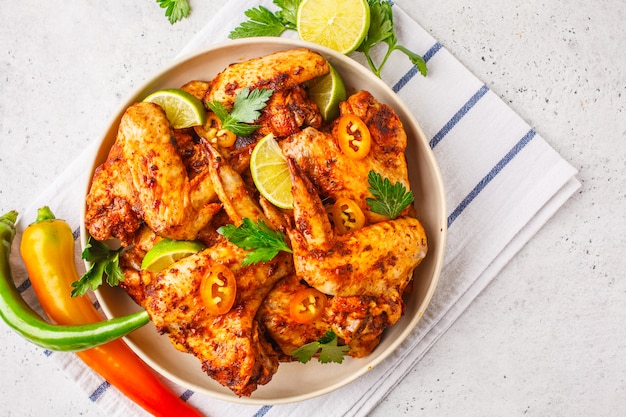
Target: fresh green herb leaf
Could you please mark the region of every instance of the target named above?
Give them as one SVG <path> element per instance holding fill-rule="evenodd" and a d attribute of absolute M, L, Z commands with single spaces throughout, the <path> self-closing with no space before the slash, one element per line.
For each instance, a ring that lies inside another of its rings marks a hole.
<path fill-rule="evenodd" d="M 370 25 L 367 36 L 356 50 L 364 53 L 371 70 L 380 78 L 382 69 L 393 51 L 397 50 L 407 55 L 409 59 L 418 69 L 423 76 L 427 76 L 427 67 L 423 57 L 409 50 L 405 47 L 397 44 L 397 38 L 395 34 L 393 20 L 393 13 L 389 2 L 385 0 L 367 0 L 370 7 Z M 387 44 L 387 51 L 379 65 L 375 64 L 372 57 L 371 52 L 374 47 L 383 42 Z"/>
<path fill-rule="evenodd" d="M 166 8 L 165 14 L 171 24 L 173 24 L 182 19 L 188 17 L 190 10 L 190 6 L 187 0 L 157 0 L 161 8 Z"/>
<path fill-rule="evenodd" d="M 338 346 L 338 339 L 336 334 L 332 330 L 328 330 L 319 340 L 306 344 L 292 351 L 291 356 L 295 357 L 299 362 L 305 363 L 309 362 L 313 356 L 319 352 L 318 361 L 321 363 L 328 363 L 333 362 L 338 363 L 342 363 L 346 354 L 349 350 L 349 346 Z"/>
<path fill-rule="evenodd" d="M 414 197 L 411 191 L 407 191 L 404 185 L 399 182 L 392 184 L 388 178 L 382 179 L 381 175 L 371 170 L 368 175 L 368 182 L 370 186 L 368 189 L 375 198 L 366 198 L 366 202 L 370 207 L 371 211 L 388 217 L 394 219 L 407 207 L 414 201 Z"/>
<path fill-rule="evenodd" d="M 274 0 L 273 3 L 278 6 L 280 10 L 276 12 L 276 16 L 283 22 L 287 29 L 297 30 L 297 15 L 300 4 L 302 0 Z"/>
<path fill-rule="evenodd" d="M 228 34 L 230 39 L 234 39 L 259 36 L 273 36 L 278 37 L 287 29 L 286 25 L 281 20 L 281 19 L 268 9 L 263 6 L 259 6 L 258 8 L 254 8 L 244 11 L 249 20 L 243 22 Z"/>
<path fill-rule="evenodd" d="M 313 357 L 319 351 L 320 347 L 320 341 L 316 341 L 304 345 L 292 351 L 291 356 L 295 357 L 298 361 L 302 363 L 306 363 L 310 361 Z"/>
<path fill-rule="evenodd" d="M 287 244 L 283 233 L 270 228 L 264 221 L 260 220 L 256 223 L 248 218 L 244 218 L 242 224 L 237 227 L 231 224 L 220 227 L 217 231 L 224 236 L 231 242 L 237 246 L 246 250 L 252 250 L 246 256 L 242 264 L 244 266 L 268 261 L 272 259 L 281 251 L 292 253 L 292 251 Z"/>
<path fill-rule="evenodd" d="M 89 270 L 77 281 L 70 285 L 75 288 L 71 292 L 71 297 L 82 296 L 89 290 L 95 290 L 103 283 L 103 279 L 106 274 L 106 282 L 111 286 L 116 286 L 125 279 L 123 272 L 119 266 L 119 254 L 123 248 L 115 250 L 110 249 L 106 244 L 89 237 L 87 244 L 82 254 L 82 258 L 92 264 Z"/>
<path fill-rule="evenodd" d="M 255 89 L 251 90 L 247 87 L 241 90 L 237 95 L 232 109 L 229 113 L 225 106 L 218 101 L 214 101 L 207 103 L 208 107 L 216 114 L 221 121 L 223 129 L 227 129 L 240 136 L 245 136 L 250 135 L 261 126 L 250 124 L 259 118 L 261 110 L 265 107 L 267 102 L 273 93 L 273 90 L 263 89 Z"/>
<path fill-rule="evenodd" d="M 281 9 L 273 12 L 263 6 L 249 9 L 244 12 L 248 20 L 243 22 L 228 35 L 232 39 L 259 36 L 279 36 L 286 30 L 296 30 L 297 12 L 301 0 L 274 0 L 273 3 Z"/>

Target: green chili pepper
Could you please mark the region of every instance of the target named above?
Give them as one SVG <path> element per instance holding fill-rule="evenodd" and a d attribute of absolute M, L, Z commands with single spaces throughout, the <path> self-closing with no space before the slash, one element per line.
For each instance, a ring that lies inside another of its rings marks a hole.
<path fill-rule="evenodd" d="M 55 325 L 47 322 L 24 301 L 14 284 L 11 273 L 9 258 L 12 243 L 16 233 L 15 224 L 18 214 L 15 210 L 0 216 L 0 316 L 7 325 L 29 341 L 39 346 L 50 350 L 61 351 L 81 351 L 98 346 L 119 338 L 144 325 L 149 321 L 148 313 L 144 310 L 129 315 L 99 322 L 81 325 Z"/>

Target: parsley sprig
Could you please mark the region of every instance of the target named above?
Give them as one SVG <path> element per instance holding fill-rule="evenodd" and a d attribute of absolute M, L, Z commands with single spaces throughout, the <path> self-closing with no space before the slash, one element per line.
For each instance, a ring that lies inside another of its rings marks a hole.
<path fill-rule="evenodd" d="M 332 330 L 328 330 L 319 340 L 306 344 L 292 351 L 291 356 L 295 357 L 299 362 L 306 363 L 311 360 L 313 356 L 319 352 L 318 361 L 321 363 L 329 363 L 331 362 L 342 363 L 345 355 L 349 350 L 349 346 L 339 346 L 337 335 Z"/>
<path fill-rule="evenodd" d="M 367 35 L 356 51 L 363 53 L 371 70 L 380 78 L 384 66 L 393 51 L 399 51 L 405 54 L 417 68 L 423 76 L 427 76 L 427 68 L 426 63 L 422 56 L 397 43 L 397 39 L 394 29 L 393 14 L 390 2 L 386 0 L 368 0 L 370 11 L 370 24 Z M 231 39 L 259 36 L 279 36 L 286 30 L 297 30 L 297 10 L 302 0 L 273 0 L 273 3 L 280 9 L 274 12 L 263 6 L 246 10 L 244 14 L 249 18 L 229 33 Z M 373 49 L 380 44 L 387 44 L 387 50 L 380 63 L 376 64 L 372 56 Z"/>
<path fill-rule="evenodd" d="M 173 24 L 182 19 L 188 17 L 190 10 L 190 6 L 187 0 L 157 0 L 161 8 L 166 8 L 165 14 L 171 24 Z"/>
<path fill-rule="evenodd" d="M 282 232 L 271 229 L 262 219 L 255 223 L 251 218 L 243 218 L 243 222 L 238 227 L 230 224 L 220 227 L 217 231 L 237 246 L 246 250 L 251 250 L 246 255 L 242 263 L 243 266 L 264 262 L 271 260 L 281 251 L 292 253 L 291 249 L 286 242 L 285 236 Z"/>
<path fill-rule="evenodd" d="M 82 253 L 82 258 L 92 264 L 89 270 L 77 281 L 70 285 L 75 288 L 71 292 L 71 297 L 82 296 L 89 290 L 96 290 L 103 282 L 104 275 L 106 275 L 106 282 L 111 286 L 117 286 L 120 282 L 124 280 L 124 275 L 122 270 L 119 266 L 119 255 L 123 248 L 121 247 L 115 250 L 111 249 L 104 243 L 89 237 L 88 241 L 85 248 Z"/>
<path fill-rule="evenodd" d="M 414 201 L 414 197 L 411 191 L 407 191 L 403 184 L 399 182 L 392 184 L 388 178 L 382 178 L 380 174 L 370 170 L 368 177 L 368 182 L 370 186 L 368 189 L 375 198 L 366 198 L 366 202 L 370 207 L 370 211 L 389 217 L 391 220 L 397 218 L 400 213 Z"/>
<path fill-rule="evenodd" d="M 222 128 L 229 130 L 240 136 L 247 136 L 251 134 L 261 126 L 250 124 L 259 118 L 261 110 L 265 107 L 267 102 L 273 93 L 273 91 L 268 89 L 251 89 L 247 87 L 241 90 L 237 95 L 232 109 L 229 113 L 225 106 L 221 103 L 215 100 L 207 103 L 208 107 L 215 113 L 222 123 Z"/>
<path fill-rule="evenodd" d="M 244 12 L 248 20 L 243 22 L 229 34 L 229 38 L 233 39 L 258 36 L 271 36 L 278 37 L 286 30 L 297 30 L 296 21 L 297 23 L 297 10 L 301 0 L 274 0 L 273 3 L 279 7 L 279 11 L 273 12 L 263 6 L 249 9 Z"/>
<path fill-rule="evenodd" d="M 404 46 L 397 44 L 397 38 L 394 30 L 393 15 L 390 2 L 384 0 L 368 0 L 370 11 L 370 26 L 366 37 L 357 49 L 357 51 L 363 52 L 372 71 L 379 77 L 381 77 L 381 71 L 393 51 L 397 50 L 407 55 L 409 59 L 417 68 L 423 76 L 427 76 L 427 68 L 426 63 L 423 57 L 409 50 Z M 370 52 L 375 46 L 382 43 L 387 44 L 387 51 L 379 65 L 375 65 Z"/>

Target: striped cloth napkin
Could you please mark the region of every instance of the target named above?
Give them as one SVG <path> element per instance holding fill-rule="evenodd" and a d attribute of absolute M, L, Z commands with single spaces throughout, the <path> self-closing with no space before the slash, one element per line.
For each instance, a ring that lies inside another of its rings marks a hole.
<path fill-rule="evenodd" d="M 402 54 L 394 54 L 383 70 L 383 78 L 410 108 L 426 133 L 441 168 L 447 193 L 449 230 L 446 257 L 438 288 L 425 314 L 415 330 L 393 355 L 358 380 L 339 390 L 321 397 L 294 404 L 267 406 L 241 405 L 212 399 L 167 382 L 174 390 L 200 410 L 213 417 L 228 416 L 317 416 L 322 409 L 325 415 L 346 416 L 365 416 L 404 376 L 463 312 L 499 271 L 573 193 L 580 185 L 575 176 L 576 170 L 559 156 L 540 136 L 397 5 L 392 6 L 399 43 L 423 55 L 429 66 L 429 77 L 422 77 Z M 56 361 L 106 416 L 138 416 L 146 414 L 71 354 L 45 351 L 51 360 Z M 66 219 L 78 231 L 82 201 L 75 197 L 81 195 L 86 179 L 86 165 L 81 161 L 92 160 L 96 148 L 94 144 L 66 170 L 24 215 L 26 219 L 35 218 L 36 208 L 45 204 L 51 206 L 57 217 Z M 244 11 L 261 4 L 274 11 L 275 7 L 269 0 L 258 2 L 235 0 L 227 3 L 180 54 L 186 54 L 213 43 L 226 40 L 228 33 L 244 19 Z M 34 296 L 25 273 L 14 258 L 14 273 L 24 297 L 34 303 Z M 353 57 L 364 63 L 362 55 L 357 53 Z M 77 249 L 77 263 L 81 262 Z"/>

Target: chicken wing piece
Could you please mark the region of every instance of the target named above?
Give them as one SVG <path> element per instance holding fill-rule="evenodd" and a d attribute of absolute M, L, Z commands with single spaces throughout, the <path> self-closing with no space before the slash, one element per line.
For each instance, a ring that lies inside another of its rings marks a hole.
<path fill-rule="evenodd" d="M 98 240 L 103 241 L 112 237 L 120 240 L 125 247 L 133 240 L 133 236 L 142 223 L 141 217 L 135 208 L 139 206 L 138 200 L 129 178 L 130 173 L 124 158 L 120 144 L 116 142 L 110 150 L 107 160 L 101 165 L 96 168 L 90 189 L 86 199 L 85 225 L 91 236 Z"/>
<path fill-rule="evenodd" d="M 372 140 L 371 150 L 364 159 L 357 161 L 351 159 L 343 154 L 338 144 L 335 133 L 325 133 L 309 127 L 279 143 L 285 156 L 293 158 L 323 195 L 332 199 L 349 198 L 357 203 L 370 223 L 382 221 L 386 218 L 370 211 L 365 199 L 372 196 L 368 190 L 368 173 L 374 171 L 394 182 L 401 182 L 410 191 L 405 154 L 407 139 L 402 123 L 391 107 L 376 101 L 368 91 L 361 91 L 350 96 L 347 101 L 340 103 L 341 114 L 354 114 L 365 122 L 370 132 Z"/>
<path fill-rule="evenodd" d="M 425 256 L 427 251 L 427 239 L 423 228 L 419 220 L 409 217 L 400 217 L 394 220 L 382 221 L 342 235 L 335 235 L 321 200 L 314 187 L 293 160 L 289 158 L 294 204 L 294 227 L 287 230 L 292 246 L 296 274 L 310 285 L 325 294 L 343 296 L 356 296 L 369 295 L 377 297 L 394 290 L 400 294 L 411 279 L 413 270 Z"/>
<path fill-rule="evenodd" d="M 164 112 L 157 104 L 139 102 L 129 107 L 121 120 L 117 139 L 121 145 L 125 160 L 130 170 L 132 185 L 140 203 L 142 217 L 146 223 L 155 233 L 168 238 L 182 240 L 194 240 L 200 229 L 207 225 L 213 216 L 222 207 L 214 201 L 216 196 L 207 171 L 197 175 L 190 181 L 186 169 L 172 142 L 173 132 Z"/>
<path fill-rule="evenodd" d="M 286 90 L 275 91 L 262 112 L 257 124 L 261 126 L 254 134 L 258 139 L 270 133 L 277 138 L 281 138 L 289 136 L 298 132 L 304 127 L 309 126 L 319 128 L 322 124 L 322 117 L 318 107 L 313 101 L 309 99 L 305 89 L 299 85 L 290 89 Z"/>
<path fill-rule="evenodd" d="M 319 53 L 302 48 L 278 52 L 238 63 L 232 64 L 214 78 L 205 97 L 206 102 L 218 101 L 230 109 L 237 95 L 243 88 L 258 89 L 262 88 L 277 91 L 287 90 L 321 75 L 327 74 L 330 70 L 328 62 Z"/>
<path fill-rule="evenodd" d="M 297 348 L 303 345 L 320 339 L 330 327 L 329 323 L 321 317 L 308 324 L 302 324 L 297 322 L 290 317 L 290 301 L 298 291 L 308 288 L 295 274 L 291 274 L 278 282 L 269 293 L 257 313 L 257 319 L 280 349 L 282 353 L 279 360 L 286 361 L 292 361 L 291 353 Z"/>
<path fill-rule="evenodd" d="M 280 254 L 269 262 L 244 267 L 240 265 L 246 253 L 225 240 L 203 251 L 179 260 L 160 273 L 152 275 L 146 288 L 145 307 L 158 330 L 167 334 L 172 342 L 178 349 L 191 353 L 201 361 L 203 370 L 211 377 L 240 396 L 248 396 L 260 385 L 268 383 L 278 368 L 278 356 L 259 328 L 259 324 L 254 318 L 265 297 L 274 284 L 292 271 L 291 257 L 286 254 Z M 203 278 L 218 263 L 227 267 L 233 272 L 237 282 L 237 293 L 235 303 L 229 312 L 221 315 L 212 315 L 206 309 L 200 293 L 200 288 Z"/>
<path fill-rule="evenodd" d="M 209 158 L 209 171 L 215 191 L 225 210 L 232 223 L 238 226 L 242 223 L 244 217 L 252 219 L 262 219 L 267 223 L 264 213 L 257 203 L 250 195 L 247 190 L 244 182 L 239 173 L 235 171 L 215 148 L 207 141 L 203 139 L 202 144 L 204 149 Z"/>
<path fill-rule="evenodd" d="M 349 346 L 348 356 L 363 357 L 371 353 L 378 344 L 384 330 L 398 321 L 402 315 L 404 304 L 401 296 L 391 288 L 389 293 L 379 297 L 369 296 L 344 296 L 327 297 L 326 307 L 322 316 L 307 324 L 297 323 L 290 315 L 290 301 L 298 291 L 309 288 L 294 274 L 280 280 L 267 296 L 257 314 L 257 319 L 282 351 L 280 361 L 290 361 L 293 350 L 305 344 L 319 340 L 330 329 L 340 338 L 340 344 Z"/>

